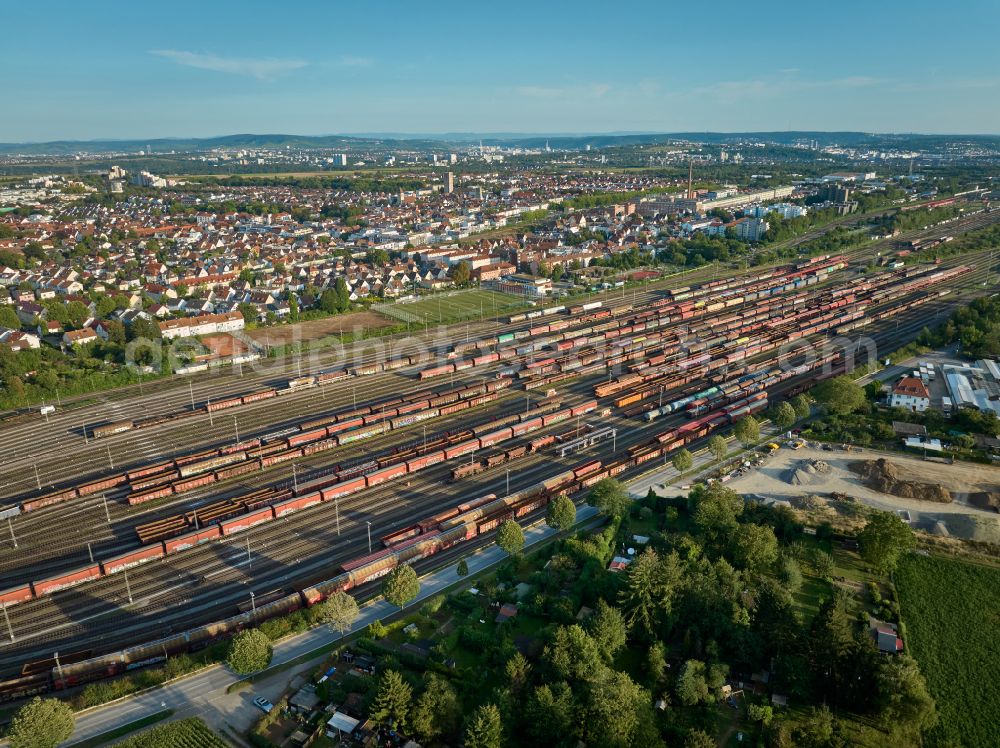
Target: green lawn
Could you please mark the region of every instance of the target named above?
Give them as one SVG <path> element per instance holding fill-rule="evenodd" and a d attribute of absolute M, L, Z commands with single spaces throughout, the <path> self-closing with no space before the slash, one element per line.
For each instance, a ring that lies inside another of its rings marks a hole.
<path fill-rule="evenodd" d="M 906 626 L 906 645 L 919 664 L 938 706 L 940 722 L 930 735 L 935 744 L 959 745 L 975 748 L 996 747 L 1000 721 L 1000 651 L 996 646 L 996 634 L 1000 626 L 1000 569 L 977 565 L 951 558 L 911 555 L 904 559 L 895 576 L 901 603 L 902 618 Z"/>
<path fill-rule="evenodd" d="M 373 310 L 391 318 L 420 323 L 426 319 L 427 324 L 445 324 L 470 320 L 479 320 L 482 314 L 488 319 L 498 315 L 503 316 L 518 310 L 528 309 L 528 305 L 523 298 L 487 290 L 472 289 L 448 294 L 439 294 L 423 298 L 418 301 L 374 306 Z"/>

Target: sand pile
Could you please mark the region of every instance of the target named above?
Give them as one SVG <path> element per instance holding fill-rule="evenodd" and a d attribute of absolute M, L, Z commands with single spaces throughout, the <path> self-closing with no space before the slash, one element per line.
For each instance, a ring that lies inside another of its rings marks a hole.
<path fill-rule="evenodd" d="M 821 476 L 829 473 L 831 469 L 828 463 L 822 460 L 818 460 L 810 462 L 806 462 L 798 467 L 789 471 L 786 477 L 786 481 L 792 485 L 809 485 L 817 482 Z"/>
<path fill-rule="evenodd" d="M 851 465 L 851 469 L 863 478 L 867 486 L 879 492 L 899 497 L 916 499 L 944 503 L 950 503 L 953 499 L 951 493 L 941 485 L 906 480 L 899 469 L 887 460 L 882 458 L 874 461 L 856 462 Z"/>

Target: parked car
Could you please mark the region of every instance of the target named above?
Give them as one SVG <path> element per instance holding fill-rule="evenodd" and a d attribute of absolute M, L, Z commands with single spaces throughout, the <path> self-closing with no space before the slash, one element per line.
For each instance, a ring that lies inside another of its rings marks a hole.
<path fill-rule="evenodd" d="M 260 709 L 266 714 L 271 712 L 273 710 L 274 706 L 270 701 L 262 697 L 257 697 L 253 699 L 253 704 Z"/>

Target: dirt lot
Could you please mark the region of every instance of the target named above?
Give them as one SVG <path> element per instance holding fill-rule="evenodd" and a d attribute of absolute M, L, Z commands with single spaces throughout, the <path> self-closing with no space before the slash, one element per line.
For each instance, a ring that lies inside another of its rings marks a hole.
<path fill-rule="evenodd" d="M 337 335 L 341 332 L 350 333 L 356 329 L 371 329 L 388 327 L 398 324 L 377 313 L 363 311 L 293 324 L 262 328 L 246 331 L 246 335 L 259 343 L 267 342 L 271 345 L 282 345 L 289 342 L 308 342 L 332 335 Z"/>
<path fill-rule="evenodd" d="M 760 467 L 732 481 L 728 486 L 741 493 L 788 499 L 812 495 L 825 498 L 834 492 L 854 497 L 865 503 L 883 510 L 908 512 L 915 526 L 961 537 L 1000 543 L 1000 518 L 996 511 L 976 507 L 970 501 L 970 496 L 975 493 L 1000 491 L 1000 467 L 967 463 L 943 464 L 925 461 L 920 458 L 866 449 L 860 452 L 830 451 L 811 448 L 795 450 L 783 446 Z M 879 492 L 865 485 L 864 479 L 849 467 L 861 460 L 873 460 L 884 457 L 911 481 L 938 484 L 950 491 L 954 500 L 950 504 L 894 496 Z M 804 470 L 818 460 L 830 466 L 827 472 Z"/>

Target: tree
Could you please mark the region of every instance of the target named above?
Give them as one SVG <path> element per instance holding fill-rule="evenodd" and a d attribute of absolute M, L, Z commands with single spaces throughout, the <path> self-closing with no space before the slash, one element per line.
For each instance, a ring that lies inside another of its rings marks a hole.
<path fill-rule="evenodd" d="M 609 517 L 619 517 L 625 514 L 630 503 L 629 496 L 623 484 L 612 478 L 603 478 L 594 485 L 588 496 L 588 503 Z"/>
<path fill-rule="evenodd" d="M 351 307 L 350 290 L 344 277 L 338 277 L 335 285 L 336 311 L 341 312 L 347 311 Z"/>
<path fill-rule="evenodd" d="M 15 330 L 19 330 L 21 327 L 21 323 L 13 307 L 5 304 L 6 305 L 0 305 L 0 327 L 3 327 Z"/>
<path fill-rule="evenodd" d="M 716 740 L 703 730 L 695 729 L 688 732 L 684 741 L 684 748 L 716 748 Z"/>
<path fill-rule="evenodd" d="M 700 703 L 706 703 L 710 701 L 711 695 L 708 683 L 706 679 L 706 667 L 704 662 L 692 659 L 685 662 L 681 670 L 676 686 L 676 691 L 681 703 L 687 706 L 693 706 Z"/>
<path fill-rule="evenodd" d="M 343 590 L 339 590 L 331 595 L 316 608 L 321 622 L 328 625 L 342 635 L 348 631 L 359 616 L 359 608 L 355 598 Z"/>
<path fill-rule="evenodd" d="M 858 538 L 860 552 L 863 558 L 882 573 L 888 573 L 895 569 L 900 556 L 912 549 L 915 545 L 915 539 L 911 528 L 897 515 L 893 513 L 875 510 L 872 514 Z"/>
<path fill-rule="evenodd" d="M 933 727 L 937 721 L 937 714 L 934 700 L 928 692 L 926 682 L 915 660 L 906 654 L 900 654 L 882 661 L 877 678 L 882 710 L 881 718 L 887 727 L 892 728 L 905 725 L 919 732 L 923 732 Z"/>
<path fill-rule="evenodd" d="M 500 526 L 497 532 L 495 544 L 509 555 L 513 556 L 518 554 L 522 550 L 525 541 L 523 531 L 519 524 L 512 520 L 506 520 Z"/>
<path fill-rule="evenodd" d="M 401 726 L 406 724 L 412 702 L 412 688 L 402 677 L 398 671 L 389 668 L 381 676 L 377 693 L 371 705 L 370 714 L 376 720 L 394 720 L 396 724 Z"/>
<path fill-rule="evenodd" d="M 778 556 L 778 542 L 773 530 L 767 526 L 750 523 L 739 526 L 733 538 L 732 557 L 738 567 L 752 571 L 758 571 L 773 564 Z"/>
<path fill-rule="evenodd" d="M 258 309 L 255 305 L 248 303 L 239 303 L 238 309 L 246 324 L 250 324 L 257 323 L 260 315 Z"/>
<path fill-rule="evenodd" d="M 328 314 L 332 314 L 336 313 L 341 309 L 337 292 L 333 289 L 327 288 L 320 294 L 319 305 L 320 310 Z"/>
<path fill-rule="evenodd" d="M 747 715 L 752 721 L 759 722 L 765 727 L 769 726 L 773 718 L 773 708 L 769 705 L 760 705 L 751 703 L 747 707 Z"/>
<path fill-rule="evenodd" d="M 708 448 L 716 460 L 720 461 L 725 459 L 728 454 L 728 446 L 725 438 L 720 435 L 713 435 L 708 442 Z"/>
<path fill-rule="evenodd" d="M 760 429 L 758 421 L 752 415 L 748 415 L 735 422 L 734 428 L 734 436 L 746 446 L 756 443 L 760 438 Z"/>
<path fill-rule="evenodd" d="M 546 522 L 548 526 L 559 532 L 564 532 L 569 530 L 574 526 L 576 519 L 576 507 L 573 501 L 564 494 L 560 494 L 551 500 L 547 508 L 546 517 Z"/>
<path fill-rule="evenodd" d="M 467 562 L 463 557 L 459 562 L 456 568 L 456 572 L 458 576 L 463 577 L 469 574 L 469 570 Z"/>
<path fill-rule="evenodd" d="M 629 565 L 624 588 L 620 591 L 619 600 L 626 613 L 626 619 L 629 625 L 652 637 L 662 621 L 670 613 L 681 577 L 680 562 L 675 553 L 662 557 L 652 548 L 648 548 Z"/>
<path fill-rule="evenodd" d="M 792 399 L 792 405 L 798 419 L 808 418 L 811 413 L 811 406 L 809 398 L 804 394 L 799 394 Z"/>
<path fill-rule="evenodd" d="M 695 524 L 706 538 L 715 541 L 720 541 L 731 536 L 737 526 L 737 518 L 743 511 L 744 503 L 741 497 L 733 491 L 715 482 L 710 487 L 698 486 L 688 495 L 696 502 L 693 517 Z"/>
<path fill-rule="evenodd" d="M 506 677 L 512 691 L 516 692 L 520 692 L 528 682 L 531 666 L 521 652 L 516 652 L 506 663 L 504 668 Z"/>
<path fill-rule="evenodd" d="M 122 346 L 126 344 L 126 333 L 123 323 L 117 320 L 106 320 L 101 322 L 107 331 L 109 342 Z"/>
<path fill-rule="evenodd" d="M 648 741 L 637 739 L 644 723 L 652 724 L 651 698 L 648 692 L 636 683 L 626 673 L 603 667 L 589 694 L 585 724 L 588 744 L 604 746 L 611 748 L 628 748 L 633 745 L 648 745 Z"/>
<path fill-rule="evenodd" d="M 839 415 L 846 415 L 856 410 L 866 403 L 865 391 L 849 377 L 843 375 L 825 380 L 813 387 L 811 391 L 812 397 L 830 412 Z"/>
<path fill-rule="evenodd" d="M 159 340 L 163 336 L 158 324 L 152 317 L 137 316 L 130 325 L 127 331 L 127 337 L 129 341 L 146 339 L 147 340 Z"/>
<path fill-rule="evenodd" d="M 795 410 L 789 402 L 785 401 L 779 404 L 773 411 L 771 415 L 771 419 L 775 426 L 781 431 L 785 431 L 791 427 L 797 419 Z"/>
<path fill-rule="evenodd" d="M 452 277 L 453 282 L 457 285 L 462 285 L 468 283 L 471 276 L 471 272 L 469 266 L 466 262 L 462 261 L 457 264 L 453 272 Z"/>
<path fill-rule="evenodd" d="M 387 251 L 381 248 L 375 248 L 367 251 L 365 257 L 368 264 L 375 266 L 385 266 L 389 261 L 389 255 Z"/>
<path fill-rule="evenodd" d="M 650 646 L 647 653 L 647 659 L 646 664 L 651 686 L 654 686 L 662 680 L 667 668 L 665 645 L 660 641 L 655 641 Z"/>
<path fill-rule="evenodd" d="M 577 744 L 574 737 L 578 723 L 572 690 L 567 683 L 561 681 L 551 684 L 544 684 L 536 688 L 527 706 L 527 729 L 537 745 L 559 746 Z"/>
<path fill-rule="evenodd" d="M 411 728 L 425 742 L 435 741 L 441 737 L 453 733 L 457 729 L 461 716 L 461 708 L 456 691 L 447 679 L 429 672 L 425 689 L 414 704 L 410 717 Z"/>
<path fill-rule="evenodd" d="M 600 651 L 594 639 L 577 623 L 570 626 L 561 626 L 555 629 L 552 640 L 544 649 L 544 657 L 560 679 L 585 682 L 592 678 L 603 665 Z"/>
<path fill-rule="evenodd" d="M 496 705 L 489 703 L 481 706 L 471 715 L 466 728 L 464 745 L 468 748 L 500 748 L 503 736 L 500 712 Z"/>
<path fill-rule="evenodd" d="M 795 732 L 797 743 L 812 748 L 822 748 L 829 745 L 834 733 L 833 715 L 825 704 L 821 707 L 813 707 L 806 718 L 800 722 Z"/>
<path fill-rule="evenodd" d="M 242 675 L 253 673 L 265 669 L 270 663 L 273 652 L 271 641 L 264 633 L 257 629 L 247 629 L 237 634 L 231 641 L 227 655 L 226 662 L 235 673 Z"/>
<path fill-rule="evenodd" d="M 801 588 L 803 583 L 803 578 L 799 564 L 794 558 L 787 556 L 782 559 L 779 576 L 785 588 L 792 593 L 798 592 Z"/>
<path fill-rule="evenodd" d="M 291 293 L 288 300 L 289 306 L 289 318 L 292 323 L 295 323 L 299 321 L 299 306 L 297 294 Z"/>
<path fill-rule="evenodd" d="M 672 459 L 673 466 L 678 473 L 684 473 L 692 468 L 694 461 L 691 452 L 686 449 L 681 449 L 676 453 Z"/>
<path fill-rule="evenodd" d="M 611 662 L 616 654 L 626 645 L 628 627 L 620 610 L 607 604 L 603 599 L 599 599 L 594 614 L 588 622 L 587 628 L 602 654 L 607 661 Z"/>
<path fill-rule="evenodd" d="M 11 748 L 52 748 L 65 741 L 72 735 L 74 728 L 74 716 L 72 708 L 64 701 L 53 698 L 36 697 L 20 708 L 12 719 L 7 735 Z"/>
<path fill-rule="evenodd" d="M 412 567 L 407 564 L 402 564 L 395 567 L 386 577 L 382 585 L 382 593 L 385 599 L 392 604 L 402 609 L 405 605 L 417 597 L 420 589 L 420 584 L 416 573 Z"/>

